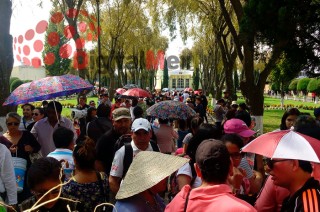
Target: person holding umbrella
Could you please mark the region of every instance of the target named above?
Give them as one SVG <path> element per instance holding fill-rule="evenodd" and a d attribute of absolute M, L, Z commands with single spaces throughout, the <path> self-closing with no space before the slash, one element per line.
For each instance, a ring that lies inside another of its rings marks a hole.
<path fill-rule="evenodd" d="M 31 132 L 36 138 L 38 142 L 41 146 L 41 152 L 44 157 L 48 155 L 48 154 L 56 149 L 54 144 L 52 135 L 53 135 L 54 130 L 61 126 L 71 129 L 74 133 L 76 139 L 76 133 L 72 123 L 70 119 L 61 116 L 62 108 L 62 107 L 61 103 L 55 101 L 51 101 L 48 105 L 47 110 L 47 117 L 38 121 L 34 126 L 31 131 Z"/>

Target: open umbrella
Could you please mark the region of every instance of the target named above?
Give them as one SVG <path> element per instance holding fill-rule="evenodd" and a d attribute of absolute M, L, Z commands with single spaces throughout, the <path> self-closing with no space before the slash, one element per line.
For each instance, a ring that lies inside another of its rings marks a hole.
<path fill-rule="evenodd" d="M 120 94 L 124 94 L 122 93 L 126 92 L 126 89 L 122 88 L 118 88 L 117 90 L 116 88 L 116 93 Z"/>
<path fill-rule="evenodd" d="M 21 85 L 13 91 L 3 104 L 4 105 L 16 105 L 25 103 L 29 102 L 45 100 L 50 99 L 57 97 L 69 95 L 79 92 L 83 90 L 90 90 L 94 87 L 90 83 L 77 76 L 67 74 L 67 75 L 48 77 L 37 80 L 27 83 Z"/>
<path fill-rule="evenodd" d="M 151 97 L 151 94 L 145 90 L 144 90 L 140 88 L 133 88 L 126 91 L 127 92 L 122 93 L 123 96 L 127 96 L 140 97 Z"/>
<path fill-rule="evenodd" d="M 288 159 L 294 159 L 315 162 L 319 163 L 320 149 L 320 141 L 316 139 L 290 130 L 282 130 L 284 131 L 273 132 L 264 134 L 255 139 L 241 149 L 244 152 L 249 152 L 259 154 L 265 156 L 269 158 Z"/>
<path fill-rule="evenodd" d="M 170 119 L 168 118 L 175 119 L 186 119 L 188 118 L 196 115 L 196 112 L 191 108 L 187 105 L 181 102 L 177 101 L 168 100 L 166 101 L 162 101 L 155 104 L 146 110 L 147 114 L 147 115 L 159 118 L 166 119 Z"/>
<path fill-rule="evenodd" d="M 193 89 L 188 87 L 189 88 L 185 88 L 184 91 L 190 92 L 194 90 Z"/>

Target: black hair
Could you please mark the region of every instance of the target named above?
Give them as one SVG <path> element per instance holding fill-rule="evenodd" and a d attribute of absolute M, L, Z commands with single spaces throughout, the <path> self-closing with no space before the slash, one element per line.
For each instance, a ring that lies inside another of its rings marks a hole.
<path fill-rule="evenodd" d="M 34 110 L 36 109 L 39 110 L 40 114 L 47 115 L 45 113 L 45 109 L 40 107 L 35 107 Z"/>
<path fill-rule="evenodd" d="M 48 101 L 44 100 L 43 102 L 42 100 L 42 104 L 43 106 L 48 104 Z"/>
<path fill-rule="evenodd" d="M 94 170 L 95 168 L 96 153 L 95 144 L 93 140 L 88 137 L 85 137 L 87 138 L 83 141 L 80 141 L 75 147 L 73 152 L 73 156 L 76 162 L 76 168 L 78 168 L 84 170 Z"/>
<path fill-rule="evenodd" d="M 55 158 L 49 157 L 44 157 L 36 160 L 30 167 L 28 171 L 28 174 L 27 183 L 30 189 L 33 189 L 38 185 L 48 180 L 57 180 L 57 182 L 60 178 L 61 168 L 61 163 L 57 160 Z"/>
<path fill-rule="evenodd" d="M 35 106 L 31 105 L 33 104 L 27 103 L 25 104 L 24 104 L 21 106 L 22 110 L 25 106 L 29 106 L 31 109 L 32 112 L 35 108 Z"/>
<path fill-rule="evenodd" d="M 63 112 L 62 111 L 62 106 L 60 102 L 54 101 L 52 101 L 48 103 L 48 107 L 46 108 L 50 109 L 48 108 L 55 109 L 56 107 L 56 111 L 59 113 Z"/>
<path fill-rule="evenodd" d="M 196 151 L 201 142 L 207 139 L 220 139 L 221 135 L 220 131 L 219 131 L 215 125 L 210 124 L 206 123 L 202 123 L 195 134 L 190 140 L 189 144 L 187 148 L 186 153 L 191 159 L 190 161 L 192 165 L 195 162 L 195 157 Z M 194 166 L 191 166 L 191 167 L 192 168 Z"/>
<path fill-rule="evenodd" d="M 225 100 L 223 99 L 219 99 L 218 101 L 217 99 L 217 104 L 223 103 L 224 104 L 225 104 Z"/>
<path fill-rule="evenodd" d="M 178 128 L 181 130 L 186 130 L 187 128 L 187 120 L 181 119 L 179 119 L 178 122 Z"/>
<path fill-rule="evenodd" d="M 286 124 L 286 120 L 289 115 L 294 115 L 298 116 L 300 115 L 300 111 L 296 108 L 291 108 L 291 109 L 285 112 L 282 117 L 280 126 L 280 130 L 287 130 Z"/>
<path fill-rule="evenodd" d="M 243 140 L 242 139 L 238 134 L 234 133 L 232 134 L 226 134 L 222 136 L 221 141 L 222 141 L 226 144 L 228 142 L 229 142 L 235 145 L 240 149 L 244 146 Z"/>
<path fill-rule="evenodd" d="M 163 119 L 159 118 L 159 120 L 158 118 L 159 124 L 168 124 L 169 120 L 167 119 Z"/>
<path fill-rule="evenodd" d="M 199 127 L 203 122 L 203 118 L 202 118 L 198 116 L 194 117 L 193 117 L 190 122 L 190 129 L 192 129 L 196 131 L 197 131 Z"/>
<path fill-rule="evenodd" d="M 311 174 L 313 170 L 311 163 L 309 161 L 299 160 L 298 159 L 299 165 L 299 166 L 302 170 Z"/>
<path fill-rule="evenodd" d="M 238 110 L 237 112 L 236 110 L 235 117 L 236 119 L 240 119 L 241 120 L 249 127 L 251 126 L 251 117 L 249 113 L 245 110 Z"/>
<path fill-rule="evenodd" d="M 132 107 L 133 107 L 137 106 L 138 102 L 138 98 L 133 98 L 132 101 L 131 105 L 132 103 Z"/>
<path fill-rule="evenodd" d="M 53 140 L 56 148 L 68 148 L 73 141 L 74 137 L 74 133 L 71 129 L 64 127 L 58 127 L 53 133 Z"/>
<path fill-rule="evenodd" d="M 87 123 L 93 120 L 95 118 L 92 117 L 92 113 L 93 111 L 97 111 L 97 108 L 93 107 L 89 107 L 87 110 L 86 123 Z"/>
<path fill-rule="evenodd" d="M 139 106 L 135 106 L 133 110 L 133 112 L 135 119 L 139 118 L 143 118 L 143 109 Z"/>
<path fill-rule="evenodd" d="M 101 104 L 97 107 L 97 116 L 100 117 L 104 117 L 109 118 L 110 113 L 111 109 L 109 105 Z"/>

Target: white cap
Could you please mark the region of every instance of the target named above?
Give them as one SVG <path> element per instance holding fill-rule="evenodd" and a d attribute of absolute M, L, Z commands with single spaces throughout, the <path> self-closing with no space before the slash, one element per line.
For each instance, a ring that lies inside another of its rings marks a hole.
<path fill-rule="evenodd" d="M 151 130 L 151 126 L 150 122 L 146 119 L 142 118 L 138 118 L 137 120 L 136 118 L 132 124 L 132 127 L 131 128 L 132 132 L 135 132 L 141 129 L 144 129 L 145 131 L 149 131 Z"/>

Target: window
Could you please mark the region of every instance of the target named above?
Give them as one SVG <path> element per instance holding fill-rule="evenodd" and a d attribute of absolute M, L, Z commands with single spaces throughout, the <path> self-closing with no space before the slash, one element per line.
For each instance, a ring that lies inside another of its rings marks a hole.
<path fill-rule="evenodd" d="M 176 88 L 176 79 L 172 79 L 172 88 Z"/>
<path fill-rule="evenodd" d="M 178 88 L 184 88 L 184 79 L 180 79 L 182 78 L 178 79 Z"/>
<path fill-rule="evenodd" d="M 185 87 L 188 88 L 190 87 L 189 82 L 190 79 L 186 79 L 185 82 Z"/>

